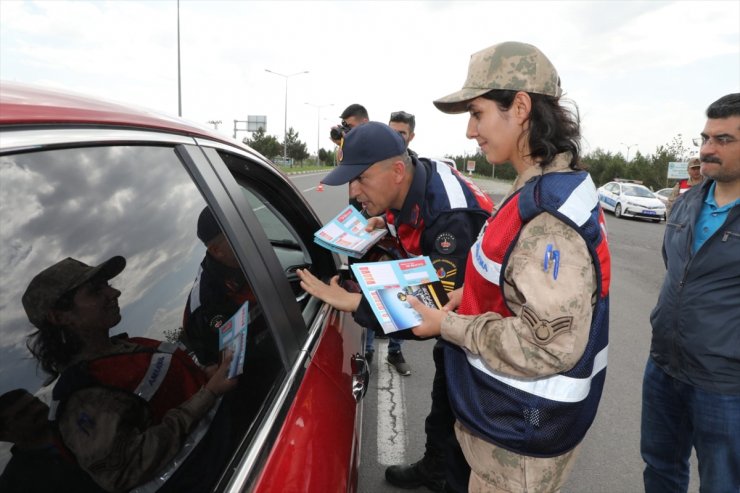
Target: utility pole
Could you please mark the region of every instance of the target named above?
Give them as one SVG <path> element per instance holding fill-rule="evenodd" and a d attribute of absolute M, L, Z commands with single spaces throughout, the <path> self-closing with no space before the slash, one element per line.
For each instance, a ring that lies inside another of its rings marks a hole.
<path fill-rule="evenodd" d="M 222 123 L 222 121 L 220 120 L 210 120 L 207 122 L 213 125 L 215 130 L 218 130 L 218 125 Z"/>
<path fill-rule="evenodd" d="M 631 144 L 629 145 L 622 142 L 619 144 L 626 146 L 627 148 L 626 162 L 629 162 L 630 150 L 632 147 L 636 147 L 638 145 L 636 144 Z"/>
<path fill-rule="evenodd" d="M 307 102 L 304 104 L 317 108 L 317 151 L 316 155 L 317 159 L 317 165 L 321 164 L 320 163 L 319 157 L 320 145 L 320 123 L 321 119 L 320 114 L 322 106 L 323 107 L 333 106 L 333 103 L 325 104 L 314 104 Z"/>
<path fill-rule="evenodd" d="M 284 113 L 284 158 L 287 163 L 287 112 L 288 90 L 288 78 L 295 76 L 309 73 L 309 71 L 304 71 L 293 73 L 288 75 L 275 72 L 269 69 L 265 69 L 265 71 L 284 78 L 285 80 L 285 90 Z"/>

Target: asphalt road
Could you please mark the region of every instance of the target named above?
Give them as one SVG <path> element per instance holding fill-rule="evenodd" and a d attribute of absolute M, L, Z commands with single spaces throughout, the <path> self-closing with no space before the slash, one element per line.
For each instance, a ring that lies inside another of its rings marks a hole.
<path fill-rule="evenodd" d="M 660 252 L 665 223 L 656 224 L 639 220 L 617 219 L 608 213 L 607 225 L 612 261 L 609 361 L 606 384 L 596 419 L 585 439 L 578 461 L 563 493 L 637 493 L 642 491 L 642 461 L 639 453 L 641 384 L 650 338 L 649 314 L 655 304 L 665 271 Z M 359 491 L 363 493 L 401 493 L 408 490 L 397 489 L 384 481 L 384 469 L 390 464 L 417 461 L 424 451 L 424 420 L 429 410 L 431 383 L 434 370 L 431 354 L 433 341 L 403 343 L 403 352 L 412 369 L 412 376 L 400 377 L 383 359 L 388 340 L 376 340 L 376 353 L 370 388 L 364 401 L 364 420 Z M 347 186 L 325 187 L 320 193 L 315 190 L 323 174 L 297 175 L 292 179 L 324 222 L 333 217 L 347 198 Z M 507 184 L 479 180 L 480 186 L 498 201 L 508 188 Z M 699 492 L 695 463 L 692 459 L 693 467 L 690 493 Z"/>

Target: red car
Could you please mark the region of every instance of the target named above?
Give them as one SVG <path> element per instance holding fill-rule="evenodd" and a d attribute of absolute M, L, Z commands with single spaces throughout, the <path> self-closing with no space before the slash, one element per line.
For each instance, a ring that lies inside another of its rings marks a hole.
<path fill-rule="evenodd" d="M 199 212 L 208 205 L 221 225 L 258 303 L 273 353 L 245 357 L 261 357 L 275 362 L 245 376 L 261 383 L 240 417 L 245 432 L 213 491 L 298 492 L 330 493 L 356 491 L 360 456 L 362 401 L 370 375 L 364 357 L 364 332 L 348 317 L 302 291 L 295 270 L 306 267 L 324 280 L 339 272 L 338 258 L 313 243 L 313 234 L 322 224 L 292 182 L 264 157 L 243 144 L 180 119 L 76 95 L 2 82 L 0 88 L 0 235 L 3 288 L 0 292 L 0 395 L 19 387 L 44 398 L 49 392 L 26 346 L 26 337 L 34 331 L 23 310 L 20 298 L 34 274 L 68 256 L 93 265 L 119 254 L 127 259 L 127 268 L 112 281 L 119 291 L 122 321 L 112 330 L 134 336 L 178 341 L 182 328 L 184 307 L 206 249 L 195 234 Z M 0 447 L 0 472 L 11 456 L 4 442 Z"/>

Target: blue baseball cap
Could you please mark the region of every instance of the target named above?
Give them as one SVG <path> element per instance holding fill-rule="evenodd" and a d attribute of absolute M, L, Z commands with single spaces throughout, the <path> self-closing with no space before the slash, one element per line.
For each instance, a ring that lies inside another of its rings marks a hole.
<path fill-rule="evenodd" d="M 358 126 L 346 133 L 342 145 L 338 151 L 339 165 L 326 176 L 321 182 L 327 185 L 339 185 L 347 183 L 356 178 L 368 168 L 376 163 L 396 156 L 400 156 L 406 153 L 406 146 L 404 140 L 398 132 L 382 122 L 369 122 Z"/>

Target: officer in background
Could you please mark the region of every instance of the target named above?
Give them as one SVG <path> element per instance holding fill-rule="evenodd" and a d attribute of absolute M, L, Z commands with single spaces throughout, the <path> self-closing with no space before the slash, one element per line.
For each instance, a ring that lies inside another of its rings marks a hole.
<path fill-rule="evenodd" d="M 674 186 L 670 196 L 669 196 L 666 208 L 666 218 L 668 218 L 674 203 L 678 198 L 680 196 L 690 189 L 692 186 L 700 184 L 703 182 L 703 178 L 700 172 L 701 164 L 699 157 L 694 157 L 689 160 L 687 167 L 689 178 L 681 180 Z"/>
<path fill-rule="evenodd" d="M 468 252 L 493 208 L 491 199 L 474 185 L 461 178 L 458 173 L 446 164 L 428 159 L 412 157 L 406 150 L 406 144 L 397 131 L 380 122 L 369 122 L 347 133 L 344 139 L 341 163 L 323 179 L 328 186 L 349 183 L 351 198 L 356 199 L 371 217 L 369 225 L 387 227 L 409 256 L 425 255 L 430 257 L 446 291 L 462 286 Z M 424 458 L 412 464 L 390 466 L 386 471 L 386 481 L 403 488 L 429 487 L 432 491 L 444 491 L 446 468 L 459 469 L 454 477 L 469 475 L 469 469 L 454 437 L 453 426 L 455 419 L 449 405 L 444 371 L 443 346 L 438 341 L 433 350 L 435 369 L 432 392 L 432 408 L 425 421 L 426 447 Z M 308 270 L 298 269 L 305 291 L 341 310 L 354 312 L 355 320 L 362 326 L 373 326 L 375 318 L 367 301 L 360 293 L 349 293 L 338 284 L 338 277 L 333 278 L 328 285 L 315 277 Z M 394 332 L 395 337 L 415 338 L 409 331 Z"/>

